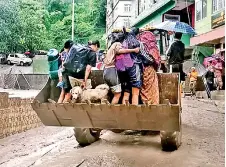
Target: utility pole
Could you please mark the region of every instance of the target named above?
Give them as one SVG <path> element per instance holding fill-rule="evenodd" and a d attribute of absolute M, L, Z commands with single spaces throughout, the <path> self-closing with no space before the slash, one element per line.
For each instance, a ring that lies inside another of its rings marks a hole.
<path fill-rule="evenodd" d="M 74 0 L 72 0 L 72 42 L 74 39 L 74 28 L 75 30 L 74 25 L 74 10 L 75 4 Z"/>

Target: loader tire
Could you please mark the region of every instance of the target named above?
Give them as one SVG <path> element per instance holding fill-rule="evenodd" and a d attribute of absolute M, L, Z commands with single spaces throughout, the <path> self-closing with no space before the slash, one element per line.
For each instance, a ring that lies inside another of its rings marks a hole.
<path fill-rule="evenodd" d="M 76 139 L 80 146 L 84 147 L 89 145 L 93 143 L 99 139 L 101 130 L 97 129 L 93 130 L 95 129 L 83 128 L 74 128 L 74 135 Z"/>
<path fill-rule="evenodd" d="M 162 150 L 165 151 L 174 151 L 178 149 L 180 147 L 181 143 L 181 132 L 175 131 L 177 132 L 166 132 L 162 131 L 160 132 L 161 142 Z"/>
<path fill-rule="evenodd" d="M 126 130 L 115 129 L 111 129 L 112 132 L 117 133 L 121 133 L 125 131 Z"/>
<path fill-rule="evenodd" d="M 179 117 L 180 127 L 180 131 L 171 132 L 161 131 L 160 132 L 161 144 L 163 152 L 164 151 L 173 151 L 177 150 L 180 146 L 182 142 L 181 143 L 182 137 L 182 131 L 181 120 L 181 116 Z"/>

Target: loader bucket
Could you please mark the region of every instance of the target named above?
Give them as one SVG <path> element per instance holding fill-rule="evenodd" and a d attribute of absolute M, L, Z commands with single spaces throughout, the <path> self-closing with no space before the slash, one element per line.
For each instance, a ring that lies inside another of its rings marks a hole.
<path fill-rule="evenodd" d="M 96 104 L 82 104 L 78 103 L 72 104 L 73 103 L 65 104 L 58 104 L 48 103 L 49 98 L 56 100 L 59 96 L 60 92 L 55 87 L 57 81 L 51 80 L 49 79 L 47 83 L 34 100 L 32 106 L 44 125 L 49 126 L 64 126 L 80 128 L 89 128 L 110 129 L 114 129 L 147 130 L 155 130 L 176 131 L 180 131 L 180 103 L 179 96 L 180 98 L 179 79 L 178 74 L 173 73 L 169 74 L 158 74 L 160 93 L 160 105 L 148 105 L 150 106 L 142 105 L 118 105 Z M 93 87 L 103 83 L 102 74 L 104 73 L 100 70 L 101 71 L 93 71 L 90 78 L 92 82 Z"/>

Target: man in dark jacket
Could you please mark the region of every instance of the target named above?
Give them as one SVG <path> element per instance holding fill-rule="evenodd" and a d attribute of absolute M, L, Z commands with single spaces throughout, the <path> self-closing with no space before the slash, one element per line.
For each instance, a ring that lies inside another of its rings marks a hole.
<path fill-rule="evenodd" d="M 70 92 L 71 88 L 72 88 L 69 80 L 69 76 L 71 76 L 78 79 L 83 79 L 82 85 L 81 86 L 85 88 L 87 84 L 87 81 L 91 71 L 91 68 L 96 66 L 96 52 L 91 49 L 93 48 L 89 47 L 86 47 L 78 45 L 74 45 L 74 44 L 67 41 L 65 44 L 69 43 L 68 46 L 66 46 L 64 47 L 69 49 L 69 51 L 68 55 L 63 65 L 64 66 L 64 70 L 62 73 L 63 80 L 65 84 L 64 85 L 64 89 L 66 94 L 65 97 L 64 102 L 66 102 L 70 101 L 71 96 Z"/>
<path fill-rule="evenodd" d="M 212 66 L 211 66 L 207 68 L 209 69 L 208 70 L 205 76 L 209 90 L 209 91 L 213 91 L 214 87 L 214 81 L 215 75 L 214 74 L 214 70 Z"/>
<path fill-rule="evenodd" d="M 181 41 L 182 33 L 180 33 L 176 32 L 174 38 L 175 38 L 174 41 L 169 47 L 166 53 L 166 54 L 168 58 L 168 67 L 173 69 L 172 70 L 171 72 L 178 72 L 180 73 L 180 77 L 181 81 L 185 81 L 185 73 L 183 71 L 183 64 L 184 60 L 185 46 L 183 42 Z"/>

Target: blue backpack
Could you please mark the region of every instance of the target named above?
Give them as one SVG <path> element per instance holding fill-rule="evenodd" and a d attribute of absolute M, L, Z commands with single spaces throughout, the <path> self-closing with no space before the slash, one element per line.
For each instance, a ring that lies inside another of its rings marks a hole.
<path fill-rule="evenodd" d="M 59 54 L 57 50 L 55 49 L 50 49 L 48 53 L 47 54 L 48 58 L 49 72 L 49 76 L 52 80 L 57 79 L 58 79 L 59 62 L 59 58 L 58 54 Z"/>

